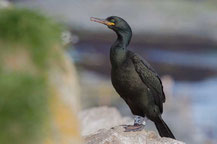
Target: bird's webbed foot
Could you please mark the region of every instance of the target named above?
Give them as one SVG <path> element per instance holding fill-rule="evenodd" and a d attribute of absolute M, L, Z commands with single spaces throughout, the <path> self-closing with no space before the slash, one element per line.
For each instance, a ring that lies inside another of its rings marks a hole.
<path fill-rule="evenodd" d="M 141 125 L 137 124 L 135 125 L 128 125 L 124 127 L 125 129 L 124 133 L 125 132 L 131 132 L 142 131 L 144 129 L 145 125 L 139 124 Z"/>
<path fill-rule="evenodd" d="M 125 132 L 134 132 L 143 130 L 145 126 L 145 118 L 144 118 L 140 116 L 135 116 L 134 121 L 134 125 L 130 125 L 124 126 L 125 130 Z"/>

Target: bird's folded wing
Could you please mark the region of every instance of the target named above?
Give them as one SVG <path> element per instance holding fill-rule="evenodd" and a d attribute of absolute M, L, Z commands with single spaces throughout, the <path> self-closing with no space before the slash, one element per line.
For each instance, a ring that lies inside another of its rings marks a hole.
<path fill-rule="evenodd" d="M 163 110 L 163 104 L 165 101 L 165 95 L 164 95 L 162 83 L 159 76 L 158 75 L 150 65 L 150 64 L 135 54 L 134 53 L 131 57 L 131 59 L 135 67 L 135 69 L 138 74 L 145 85 L 150 89 L 152 94 L 153 94 L 156 105 L 158 105 L 161 112 L 162 114 Z"/>

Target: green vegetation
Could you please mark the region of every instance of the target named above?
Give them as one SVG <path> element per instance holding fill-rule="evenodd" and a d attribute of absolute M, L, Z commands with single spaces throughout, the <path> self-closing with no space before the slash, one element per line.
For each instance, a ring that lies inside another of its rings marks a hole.
<path fill-rule="evenodd" d="M 58 53 L 55 47 L 60 45 L 60 34 L 61 28 L 50 19 L 43 16 L 35 12 L 25 9 L 5 9 L 0 11 L 0 86 L 0 144 L 32 144 L 34 143 L 38 144 L 44 134 L 44 132 L 48 118 L 48 100 L 49 96 L 46 72 L 50 60 L 55 60 Z M 16 51 L 23 51 L 23 50 L 29 54 L 30 60 L 29 64 L 36 69 L 36 73 L 31 73 L 31 68 L 28 72 L 11 68 L 12 67 L 6 68 L 9 62 L 7 61 L 2 61 L 4 55 L 14 56 L 15 61 L 20 61 L 16 57 Z"/>
<path fill-rule="evenodd" d="M 7 74 L 2 72 L 0 75 L 0 95 L 1 93 L 0 102 L 0 116 L 1 114 L 0 123 L 0 143 L 8 144 L 12 144 L 19 143 L 17 144 L 28 143 L 33 143 L 31 141 L 38 137 L 41 132 L 43 124 L 46 119 L 47 109 L 47 95 L 45 81 L 40 76 L 36 77 L 27 74 L 11 73 Z"/>
<path fill-rule="evenodd" d="M 47 59 L 50 55 L 52 53 L 52 49 L 55 43 L 58 44 L 60 39 L 60 30 L 61 32 L 60 26 L 56 24 L 50 19 L 40 15 L 40 14 L 36 13 L 36 12 L 25 9 L 3 9 L 5 10 L 0 10 L 0 41 L 4 41 L 2 42 L 8 44 L 11 46 L 2 47 L 0 48 L 0 52 L 1 52 L 7 48 L 6 50 L 11 50 L 13 51 L 15 47 L 12 45 L 22 45 L 28 47 L 28 50 L 31 52 L 33 60 L 37 66 L 46 66 Z"/>

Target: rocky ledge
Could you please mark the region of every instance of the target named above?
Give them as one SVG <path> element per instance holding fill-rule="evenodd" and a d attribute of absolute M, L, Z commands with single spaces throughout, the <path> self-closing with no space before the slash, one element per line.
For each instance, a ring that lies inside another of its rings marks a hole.
<path fill-rule="evenodd" d="M 84 143 L 87 144 L 185 144 L 185 143 L 169 138 L 161 138 L 159 135 L 152 131 L 148 131 L 144 130 L 135 132 L 125 132 L 124 126 L 122 125 L 132 123 L 132 119 L 131 119 L 127 117 L 122 117 L 118 111 L 114 108 L 102 107 L 97 107 L 99 108 L 94 108 L 86 110 L 80 113 L 79 117 L 80 117 L 82 125 L 82 134 L 84 138 Z"/>
<path fill-rule="evenodd" d="M 85 137 L 85 143 L 88 144 L 183 144 L 185 143 L 169 138 L 162 138 L 158 136 L 155 132 L 151 131 L 147 131 L 143 130 L 144 131 L 130 132 L 125 132 L 125 130 L 123 126 L 117 126 L 108 130 L 106 129 L 102 129 L 100 130 L 96 133 Z"/>

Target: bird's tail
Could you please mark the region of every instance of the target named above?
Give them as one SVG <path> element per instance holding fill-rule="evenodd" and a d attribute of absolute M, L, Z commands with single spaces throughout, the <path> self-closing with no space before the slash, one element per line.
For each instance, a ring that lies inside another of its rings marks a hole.
<path fill-rule="evenodd" d="M 167 125 L 163 120 L 161 117 L 162 116 L 159 116 L 157 121 L 154 122 L 156 127 L 158 131 L 160 136 L 163 137 L 168 137 L 174 139 L 175 139 L 174 135 L 173 134 Z"/>

